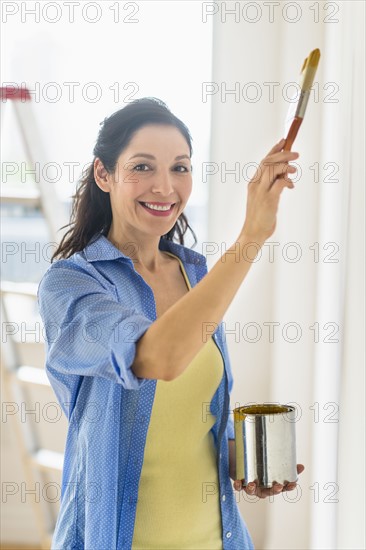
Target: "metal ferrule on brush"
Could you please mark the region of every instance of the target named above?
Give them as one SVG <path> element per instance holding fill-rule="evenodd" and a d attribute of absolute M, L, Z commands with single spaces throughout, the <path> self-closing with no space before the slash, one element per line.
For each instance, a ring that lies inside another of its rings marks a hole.
<path fill-rule="evenodd" d="M 297 105 L 296 111 L 295 113 L 295 117 L 304 118 L 305 113 L 308 101 L 310 96 L 310 91 L 312 90 L 308 89 L 310 90 L 301 90 L 301 92 Z"/>

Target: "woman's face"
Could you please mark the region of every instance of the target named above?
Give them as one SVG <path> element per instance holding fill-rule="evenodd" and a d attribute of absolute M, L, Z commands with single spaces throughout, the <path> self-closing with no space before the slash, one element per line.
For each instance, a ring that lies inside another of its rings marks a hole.
<path fill-rule="evenodd" d="M 158 125 L 150 124 L 137 130 L 129 144 L 119 156 L 114 175 L 108 175 L 108 180 L 113 219 L 113 232 L 127 236 L 135 235 L 139 237 L 146 235 L 160 236 L 167 233 L 173 226 L 187 204 L 192 188 L 191 164 L 189 154 L 189 146 L 185 138 L 176 127 L 167 125 Z"/>

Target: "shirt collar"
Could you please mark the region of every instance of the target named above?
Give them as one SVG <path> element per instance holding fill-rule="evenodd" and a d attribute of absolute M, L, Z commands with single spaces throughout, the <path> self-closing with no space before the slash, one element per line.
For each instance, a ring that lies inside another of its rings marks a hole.
<path fill-rule="evenodd" d="M 115 260 L 119 258 L 132 262 L 131 257 L 124 254 L 107 239 L 104 235 L 100 234 L 97 238 L 94 239 L 84 248 L 83 253 L 88 262 L 101 261 Z M 159 249 L 176 255 L 181 259 L 183 263 L 190 263 L 198 265 L 206 265 L 206 260 L 205 256 L 185 246 L 166 239 L 161 237 L 159 244 Z M 131 248 L 133 245 L 131 242 Z"/>

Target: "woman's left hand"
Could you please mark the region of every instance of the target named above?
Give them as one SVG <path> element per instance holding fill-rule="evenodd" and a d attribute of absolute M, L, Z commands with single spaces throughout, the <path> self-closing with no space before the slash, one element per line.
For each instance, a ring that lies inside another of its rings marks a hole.
<path fill-rule="evenodd" d="M 282 492 L 294 490 L 297 484 L 296 482 L 292 482 L 285 485 L 279 484 L 278 483 L 274 484 L 272 488 L 262 488 L 258 487 L 256 483 L 249 483 L 245 488 L 243 485 L 244 480 L 235 480 L 233 485 L 234 489 L 238 491 L 243 490 L 249 495 L 254 496 L 261 498 L 265 498 L 274 495 L 276 495 Z M 298 463 L 297 468 L 297 473 L 300 474 L 305 470 L 304 465 Z"/>

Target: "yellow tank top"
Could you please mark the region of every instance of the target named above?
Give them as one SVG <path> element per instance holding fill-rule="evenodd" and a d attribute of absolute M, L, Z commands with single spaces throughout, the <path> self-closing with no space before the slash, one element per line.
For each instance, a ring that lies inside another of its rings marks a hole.
<path fill-rule="evenodd" d="M 222 379 L 224 366 L 221 354 L 211 336 L 182 374 L 174 380 L 167 382 L 158 379 L 147 437 L 139 488 L 133 541 L 132 546 L 133 550 L 168 549 L 223 550 L 222 531 L 218 476 L 214 441 L 211 429 L 217 418 L 210 413 L 210 402 Z M 189 290 L 190 283 L 181 260 L 172 254 L 168 253 L 178 259 Z"/>

